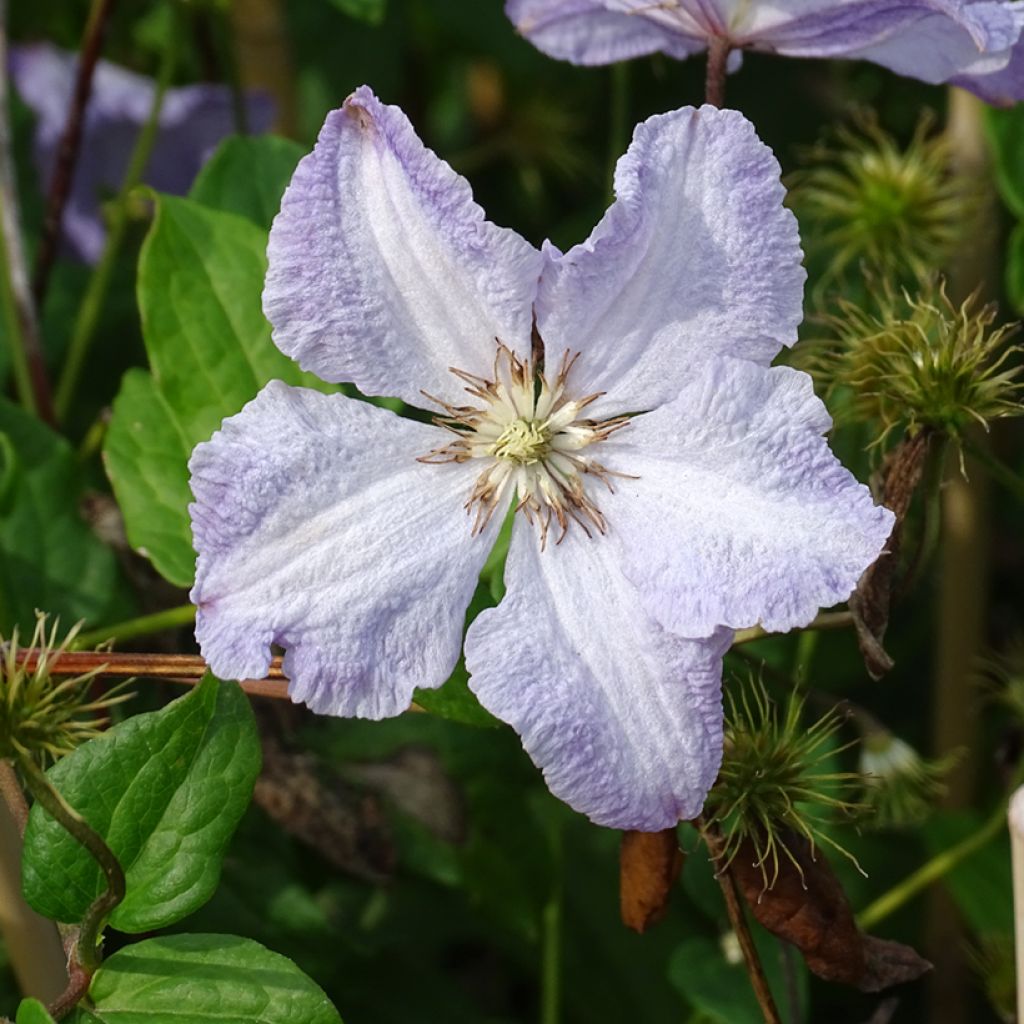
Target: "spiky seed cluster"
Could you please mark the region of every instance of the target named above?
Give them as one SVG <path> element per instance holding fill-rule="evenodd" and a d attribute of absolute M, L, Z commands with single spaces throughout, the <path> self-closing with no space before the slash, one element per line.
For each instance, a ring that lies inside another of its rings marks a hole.
<path fill-rule="evenodd" d="M 1024 414 L 1019 343 L 1012 342 L 1019 324 L 995 327 L 996 308 L 980 304 L 975 294 L 958 307 L 951 302 L 941 284 L 920 296 L 885 294 L 880 301 L 881 312 L 875 315 L 844 299 L 839 302 L 839 313 L 826 319 L 835 332 L 834 338 L 815 344 L 805 364 L 834 398 L 850 397 L 847 413 L 855 419 L 876 422 L 882 428 L 877 443 L 882 444 L 893 429 L 900 425 L 911 431 L 929 425 L 958 441 L 973 423 L 987 428 L 990 420 Z"/>
<path fill-rule="evenodd" d="M 865 782 L 861 802 L 866 806 L 865 825 L 877 829 L 906 827 L 919 824 L 928 818 L 937 803 L 946 793 L 945 778 L 961 756 L 958 751 L 937 760 L 925 760 L 911 746 L 885 729 L 878 729 L 864 736 L 860 753 L 859 770 Z"/>
<path fill-rule="evenodd" d="M 434 421 L 456 436 L 456 440 L 419 458 L 424 463 L 463 462 L 477 458 L 483 467 L 465 507 L 474 516 L 473 535 L 485 529 L 504 495 L 517 494 L 516 511 L 522 511 L 530 523 L 539 527 L 542 548 L 554 523 L 559 543 L 573 522 L 589 536 L 606 531 L 607 524 L 587 486 L 587 478 L 594 478 L 612 492 L 612 478 L 627 476 L 607 468 L 584 451 L 628 424 L 628 416 L 600 420 L 585 419 L 581 415 L 602 393 L 572 399 L 567 388 L 569 375 L 580 356 L 565 352 L 556 375 L 550 380 L 528 359 L 522 359 L 498 341 L 491 380 L 454 368 L 450 371 L 467 386 L 463 389 L 481 405 L 457 406 L 423 393 L 445 412 Z"/>
<path fill-rule="evenodd" d="M 853 857 L 822 830 L 831 816 L 853 817 L 861 806 L 849 799 L 860 779 L 858 773 L 830 771 L 826 762 L 848 747 L 836 745 L 835 738 L 844 718 L 834 709 L 807 727 L 803 723 L 804 699 L 793 693 L 780 713 L 759 679 L 751 678 L 736 698 L 731 692 L 727 694 L 724 756 L 721 771 L 705 805 L 705 816 L 720 827 L 723 843 L 719 869 L 727 868 L 746 839 L 756 852 L 755 866 L 761 871 L 765 889 L 771 889 L 778 877 L 782 858 L 788 859 L 802 876 L 802 867 L 784 839 L 786 832 L 805 837 L 813 850 L 819 842 L 836 850 L 857 864 Z"/>
<path fill-rule="evenodd" d="M 873 115 L 862 112 L 851 125 L 838 128 L 833 141 L 821 143 L 804 151 L 805 167 L 789 177 L 790 203 L 802 222 L 810 251 L 819 250 L 829 259 L 825 280 L 835 280 L 863 264 L 880 276 L 904 280 L 925 279 L 943 266 L 962 236 L 978 192 L 968 178 L 951 172 L 950 144 L 942 134 L 932 134 L 934 118 L 927 113 L 920 120 L 906 149 L 880 127 Z"/>
<path fill-rule="evenodd" d="M 26 755 L 42 765 L 64 756 L 99 733 L 107 721 L 105 714 L 111 707 L 128 699 L 131 695 L 123 692 L 123 684 L 96 700 L 90 698 L 90 683 L 102 670 L 102 666 L 79 675 L 63 677 L 54 671 L 55 665 L 79 632 L 81 622 L 59 640 L 59 619 L 49 625 L 45 614 L 38 612 L 28 651 L 20 649 L 17 626 L 9 642 L 3 643 L 0 670 L 2 685 L 0 696 L 0 757 L 16 759 Z"/>

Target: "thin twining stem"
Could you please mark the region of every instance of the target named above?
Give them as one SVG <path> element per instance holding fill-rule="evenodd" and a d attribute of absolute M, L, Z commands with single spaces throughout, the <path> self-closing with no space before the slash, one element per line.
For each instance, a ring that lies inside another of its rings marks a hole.
<path fill-rule="evenodd" d="M 64 211 L 70 191 L 81 146 L 82 131 L 86 109 L 91 93 L 94 72 L 115 0 L 94 0 L 83 35 L 72 99 L 64 129 L 58 144 L 55 166 L 49 185 L 42 235 L 36 257 L 33 275 L 32 288 L 37 308 L 42 309 L 57 251 Z"/>
<path fill-rule="evenodd" d="M 821 631 L 845 629 L 853 625 L 853 617 L 850 611 L 838 611 L 836 612 L 825 612 L 820 614 L 806 626 L 790 631 L 796 633 L 808 631 Z M 735 634 L 733 645 L 740 645 L 752 642 L 769 636 L 786 634 L 774 634 L 757 626 L 747 629 L 738 630 Z"/>
<path fill-rule="evenodd" d="M 124 872 L 117 858 L 103 839 L 52 785 L 42 770 L 29 755 L 23 754 L 17 760 L 27 786 L 33 797 L 59 824 L 83 846 L 100 866 L 106 881 L 105 891 L 92 903 L 80 925 L 76 946 L 76 960 L 86 972 L 91 973 L 97 969 L 101 959 L 99 945 L 102 929 L 109 915 L 125 899 L 126 885 Z"/>

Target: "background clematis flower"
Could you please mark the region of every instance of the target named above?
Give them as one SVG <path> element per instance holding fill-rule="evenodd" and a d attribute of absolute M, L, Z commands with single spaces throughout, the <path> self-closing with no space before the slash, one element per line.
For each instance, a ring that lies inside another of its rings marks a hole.
<path fill-rule="evenodd" d="M 62 223 L 64 241 L 73 256 L 87 263 L 97 261 L 107 237 L 101 214 L 101 201 L 119 189 L 136 139 L 151 111 L 155 83 L 150 79 L 105 61 L 98 61 L 84 120 L 81 149 Z M 235 131 L 231 92 L 222 85 L 198 84 L 169 89 L 164 96 L 159 131 L 143 181 L 162 192 L 185 194 L 197 172 L 220 140 Z M 41 181 L 49 182 L 74 91 L 77 55 L 43 43 L 11 48 L 10 73 L 20 96 L 36 116 L 34 153 Z M 246 100 L 251 129 L 257 131 L 268 130 L 274 114 L 270 97 L 252 95 Z"/>
<path fill-rule="evenodd" d="M 653 117 L 640 125 L 616 172 L 617 198 L 588 240 L 564 254 L 548 243 L 539 252 L 517 234 L 486 221 L 467 184 L 419 141 L 405 115 L 361 88 L 327 118 L 315 149 L 296 169 L 270 236 L 264 304 L 278 346 L 309 371 L 437 413 L 433 426 L 351 398 L 272 383 L 191 456 L 198 640 L 213 671 L 224 678 L 265 675 L 274 643 L 283 646 L 291 696 L 321 713 L 378 718 L 402 713 L 417 687 L 438 687 L 450 676 L 462 648 L 464 615 L 501 521 L 515 509 L 502 603 L 476 617 L 464 640 L 471 687 L 485 707 L 514 727 L 554 794 L 602 825 L 655 831 L 698 813 L 719 768 L 722 744 L 721 661 L 735 628 L 756 624 L 780 630 L 808 623 L 819 607 L 845 598 L 885 544 L 893 519 L 835 459 L 822 436 L 830 421 L 804 373 L 768 365 L 782 344 L 796 340 L 804 280 L 795 219 L 783 206 L 778 164 L 741 114 L 704 107 Z"/>
<path fill-rule="evenodd" d="M 506 11 L 518 30 L 547 55 L 580 64 L 606 64 L 659 51 L 679 59 L 704 51 L 713 40 L 725 40 L 732 51 L 753 50 L 795 57 L 867 59 L 901 74 L 934 84 L 948 82 L 967 88 L 990 102 L 1008 103 L 1024 98 L 1024 3 L 1016 0 L 714 0 L 507 0 Z"/>

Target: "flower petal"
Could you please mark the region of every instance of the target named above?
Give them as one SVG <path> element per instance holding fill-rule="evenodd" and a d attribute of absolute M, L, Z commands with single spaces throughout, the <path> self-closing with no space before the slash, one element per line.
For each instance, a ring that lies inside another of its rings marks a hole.
<path fill-rule="evenodd" d="M 810 376 L 787 367 L 765 369 L 743 360 L 718 359 L 697 370 L 674 402 L 633 420 L 602 452 L 602 463 L 637 478 L 620 482 L 617 495 L 602 501 L 602 512 L 628 553 L 623 565 L 643 596 L 650 612 L 665 628 L 686 636 L 709 635 L 718 625 L 739 628 L 761 624 L 769 631 L 782 631 L 807 624 L 819 610 L 848 597 L 862 573 L 882 551 L 893 524 L 892 513 L 874 504 L 870 494 L 835 458 L 822 434 L 830 427 L 829 415 L 813 392 Z"/>
<path fill-rule="evenodd" d="M 505 572 L 508 590 L 499 607 L 482 612 L 470 627 L 465 644 L 471 687 L 484 706 L 519 732 L 525 749 L 540 768 L 552 793 L 599 824 L 620 829 L 661 830 L 698 813 L 719 769 L 722 749 L 721 660 L 732 634 L 721 630 L 709 641 L 686 640 L 663 631 L 643 610 L 635 592 L 620 570 L 618 547 L 610 537 L 587 538 L 581 530 L 570 530 L 562 543 L 540 550 L 537 535 L 520 520 L 515 527 Z"/>
<path fill-rule="evenodd" d="M 582 352 L 574 382 L 585 391 L 608 391 L 600 406 L 602 413 L 648 410 L 677 396 L 696 359 L 708 354 L 730 354 L 767 364 L 783 344 L 793 343 L 802 314 L 803 272 L 796 219 L 785 207 L 778 163 L 741 113 L 704 106 L 652 117 L 637 127 L 630 149 L 619 162 L 615 177 L 617 198 L 588 240 L 562 255 L 550 246 L 538 302 L 538 325 L 550 359 L 568 349 Z"/>
<path fill-rule="evenodd" d="M 292 697 L 323 713 L 381 718 L 406 710 L 415 687 L 437 687 L 445 681 L 458 660 L 464 616 L 495 532 L 473 538 L 463 505 L 472 486 L 473 468 L 466 465 L 428 465 L 415 461 L 446 438 L 442 431 L 361 402 L 272 382 L 208 442 L 197 446 L 190 463 L 195 503 L 190 508 L 198 558 L 196 583 L 191 595 L 198 608 L 196 634 L 211 670 L 226 678 L 263 677 L 270 664 L 272 643 L 288 648 L 284 663 Z"/>
<path fill-rule="evenodd" d="M 627 3 L 612 4 L 598 0 L 507 0 L 505 11 L 518 31 L 546 55 L 581 65 L 598 65 L 611 63 L 660 51 L 681 59 L 704 48 L 706 41 L 698 35 L 687 36 L 667 28 L 648 18 L 630 15 Z"/>
<path fill-rule="evenodd" d="M 102 194 L 119 189 L 137 137 L 150 113 L 155 87 L 153 80 L 106 61 L 97 62 L 82 128 L 82 145 L 62 223 L 62 234 L 73 255 L 84 262 L 97 262 L 106 238 L 100 207 Z M 216 144 L 234 131 L 235 121 L 230 91 L 222 85 L 199 84 L 166 91 L 156 141 L 143 180 L 160 191 L 183 195 Z M 11 74 L 21 97 L 36 115 L 34 157 L 44 185 L 52 173 L 76 82 L 77 55 L 43 42 L 11 48 Z M 245 101 L 252 131 L 267 130 L 274 115 L 269 97 L 249 94 Z"/>
<path fill-rule="evenodd" d="M 496 337 L 519 354 L 529 355 L 533 303 L 542 261 L 541 255 L 515 232 L 491 225 L 473 199 L 468 183 L 421 143 L 405 115 L 397 107 L 382 105 L 367 87 L 360 87 L 340 109 L 329 114 L 313 152 L 300 162 L 270 233 L 264 307 L 278 346 L 305 368 L 332 382 L 352 381 L 366 394 L 395 396 L 415 405 L 424 406 L 423 390 L 452 401 L 464 396 L 449 366 L 487 377 L 493 365 Z"/>

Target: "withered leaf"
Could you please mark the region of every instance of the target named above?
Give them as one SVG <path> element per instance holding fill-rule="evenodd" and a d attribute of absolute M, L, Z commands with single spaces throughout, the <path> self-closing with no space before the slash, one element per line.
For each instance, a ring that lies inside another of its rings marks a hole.
<path fill-rule="evenodd" d="M 917 978 L 932 967 L 914 951 L 901 944 L 864 935 L 857 927 L 853 912 L 840 883 L 821 850 L 813 850 L 805 837 L 785 832 L 780 838 L 792 853 L 795 863 L 780 855 L 778 876 L 770 890 L 766 887 L 753 842 L 745 840 L 729 867 L 754 916 L 766 929 L 799 949 L 812 972 L 827 981 L 850 985 L 863 991 L 874 992 Z"/>
<path fill-rule="evenodd" d="M 888 625 L 894 577 L 898 567 L 905 520 L 913 497 L 920 483 L 931 446 L 933 432 L 926 428 L 906 437 L 888 455 L 882 468 L 877 489 L 880 502 L 894 512 L 895 521 L 884 553 L 864 572 L 849 603 L 853 618 L 859 646 L 868 672 L 876 681 L 893 667 L 893 661 L 883 647 L 884 636 Z"/>
<path fill-rule="evenodd" d="M 394 871 L 396 855 L 380 801 L 376 796 L 347 783 L 310 753 L 288 750 L 277 738 L 263 735 L 263 770 L 256 784 L 253 801 L 291 835 L 313 848 L 337 869 L 371 882 L 385 881 Z"/>
<path fill-rule="evenodd" d="M 623 924 L 641 934 L 664 917 L 672 889 L 678 878 L 684 861 L 675 828 L 653 833 L 630 831 L 623 832 L 620 849 L 620 905 Z"/>

